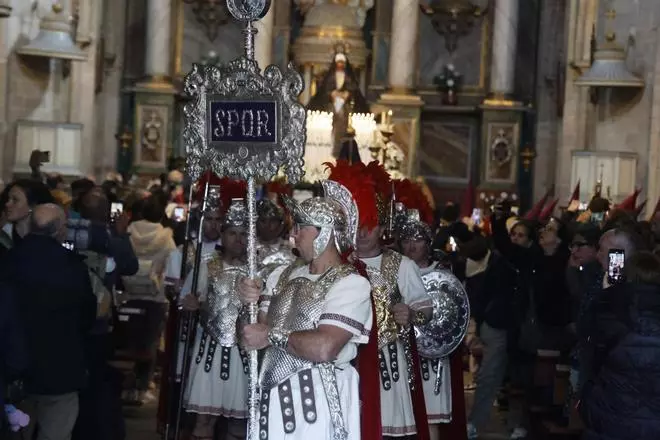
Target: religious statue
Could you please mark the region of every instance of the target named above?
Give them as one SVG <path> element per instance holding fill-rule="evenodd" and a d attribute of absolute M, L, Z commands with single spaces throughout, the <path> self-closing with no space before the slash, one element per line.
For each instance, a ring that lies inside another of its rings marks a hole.
<path fill-rule="evenodd" d="M 366 113 L 370 111 L 369 106 L 359 87 L 359 82 L 342 47 L 340 45 L 336 50 L 332 63 L 317 89 L 316 95 L 312 97 L 308 105 L 308 110 L 329 112 L 333 114 L 333 124 L 334 156 L 336 157 L 349 125 L 349 118 L 351 113 Z"/>

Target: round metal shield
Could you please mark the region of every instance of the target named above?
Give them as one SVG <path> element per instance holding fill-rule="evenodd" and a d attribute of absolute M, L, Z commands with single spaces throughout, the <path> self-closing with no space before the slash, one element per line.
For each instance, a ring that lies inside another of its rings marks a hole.
<path fill-rule="evenodd" d="M 262 19 L 267 14 L 271 4 L 271 0 L 227 0 L 227 8 L 235 19 L 241 21 L 256 21 Z"/>
<path fill-rule="evenodd" d="M 450 272 L 442 270 L 436 270 L 422 276 L 426 291 L 433 301 L 433 317 L 425 326 L 416 326 L 415 331 L 418 351 L 424 358 L 435 359 L 445 357 L 452 353 L 462 342 L 468 329 L 470 314 L 468 296 L 461 282 Z"/>

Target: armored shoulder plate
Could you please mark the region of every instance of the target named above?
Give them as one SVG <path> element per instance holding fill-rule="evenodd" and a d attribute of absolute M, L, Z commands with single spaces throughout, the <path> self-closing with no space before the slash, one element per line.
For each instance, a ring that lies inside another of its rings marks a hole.
<path fill-rule="evenodd" d="M 247 275 L 247 267 L 225 266 L 220 257 L 216 255 L 208 263 L 209 280 L 208 285 L 207 300 L 203 305 L 200 315 L 200 321 L 203 326 L 221 346 L 230 347 L 237 343 L 237 336 L 236 325 L 241 305 L 237 291 L 237 284 L 241 276 Z"/>

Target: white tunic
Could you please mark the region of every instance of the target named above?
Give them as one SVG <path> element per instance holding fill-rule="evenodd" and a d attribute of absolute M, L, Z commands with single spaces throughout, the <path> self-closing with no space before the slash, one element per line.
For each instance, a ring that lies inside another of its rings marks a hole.
<path fill-rule="evenodd" d="M 237 346 L 232 346 L 228 354 L 229 359 L 225 359 L 222 354 L 222 349 L 221 345 L 216 345 L 210 368 L 206 366 L 212 337 L 206 333 L 204 340 L 204 349 L 200 351 L 200 347 L 204 331 L 202 327 L 198 325 L 189 371 L 186 389 L 184 406 L 188 412 L 242 419 L 248 418 L 247 397 L 248 377 L 245 371 L 241 354 Z M 223 362 L 228 366 L 229 377 L 224 380 L 221 376 Z"/>
<path fill-rule="evenodd" d="M 349 362 L 357 355 L 358 344 L 367 344 L 373 319 L 370 298 L 370 285 L 366 279 L 358 275 L 352 274 L 338 281 L 329 291 L 326 296 L 324 309 L 319 321 L 319 325 L 332 325 L 350 332 L 353 336 L 341 350 L 335 361 L 337 382 L 342 413 L 349 440 L 360 440 L 360 410 L 358 373 Z M 296 427 L 294 432 L 286 434 L 284 429 L 277 385 L 271 389 L 269 394 L 268 427 L 268 439 L 275 440 L 319 440 L 332 438 L 333 428 L 324 389 L 317 368 L 312 368 L 313 391 L 316 405 L 317 415 L 315 423 L 309 423 L 304 419 L 299 382 L 297 373 L 290 377 Z M 260 305 L 260 310 L 267 313 L 270 302 L 270 297 L 284 269 L 280 267 L 267 278 L 265 293 Z M 321 276 L 309 274 L 309 266 L 302 266 L 293 271 L 289 279 L 304 277 L 311 280 L 316 280 Z"/>
<path fill-rule="evenodd" d="M 427 359 L 421 358 L 420 367 L 427 366 L 427 377 L 424 377 L 424 370 L 421 374 L 427 414 L 429 424 L 449 423 L 452 419 L 451 374 L 449 357 L 441 359 Z M 435 263 L 425 268 L 420 268 L 421 275 L 425 275 L 437 269 L 437 263 Z M 441 384 L 438 395 L 435 392 L 435 386 L 438 373 L 441 374 Z"/>
<path fill-rule="evenodd" d="M 209 371 L 205 371 L 206 359 L 209 353 L 212 336 L 206 335 L 204 347 L 200 354 L 200 348 L 204 331 L 202 327 L 198 324 L 186 383 L 185 406 L 188 411 L 197 413 L 236 418 L 248 418 L 247 401 L 247 375 L 243 368 L 243 362 L 237 345 L 230 348 L 229 359 L 223 359 L 221 345 L 216 345 L 214 354 Z M 208 258 L 203 258 L 200 266 L 198 287 L 199 301 L 203 303 L 207 300 L 208 292 Z M 192 273 L 189 273 L 182 288 L 181 299 L 190 293 L 192 285 Z M 228 361 L 229 377 L 225 380 L 221 379 L 222 361 Z M 179 365 L 182 365 L 183 355 L 183 350 L 179 349 Z M 200 362 L 196 360 L 201 357 Z"/>
<path fill-rule="evenodd" d="M 403 345 L 400 340 L 397 340 L 397 356 L 396 367 L 391 360 L 391 352 L 387 346 L 381 349 L 391 378 L 393 370 L 398 370 L 400 376 L 397 381 L 391 380 L 391 386 L 389 390 L 385 390 L 382 379 L 380 383 L 381 391 L 381 418 L 383 435 L 395 437 L 416 435 L 416 427 L 407 373 L 407 362 Z M 432 302 L 426 294 L 418 266 L 410 259 L 403 255 L 398 272 L 398 287 L 404 303 L 414 310 L 419 310 L 432 307 Z M 382 261 L 382 254 L 376 257 L 360 259 L 368 266 L 380 270 Z"/>

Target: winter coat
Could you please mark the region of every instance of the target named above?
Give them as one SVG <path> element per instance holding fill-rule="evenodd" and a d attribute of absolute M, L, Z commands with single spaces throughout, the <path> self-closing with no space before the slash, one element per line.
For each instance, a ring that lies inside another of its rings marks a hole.
<path fill-rule="evenodd" d="M 11 381 L 17 378 L 27 366 L 27 356 L 22 326 L 16 303 L 15 292 L 6 283 L 0 286 L 0 409 L 4 408 L 5 386 Z M 0 420 L 4 417 L 0 414 Z"/>
<path fill-rule="evenodd" d="M 29 234 L 9 251 L 2 270 L 4 279 L 15 289 L 20 317 L 24 328 L 29 362 L 24 381 L 27 392 L 31 394 L 56 395 L 77 391 L 85 385 L 87 372 L 87 362 L 85 350 L 85 343 L 96 317 L 97 301 L 92 289 L 86 265 L 78 254 L 67 249 L 51 237 Z"/>
<path fill-rule="evenodd" d="M 594 304 L 595 317 L 594 346 L 591 380 L 585 384 L 582 399 L 581 411 L 586 428 L 584 440 L 660 440 L 660 286 L 624 284 L 606 289 Z"/>

